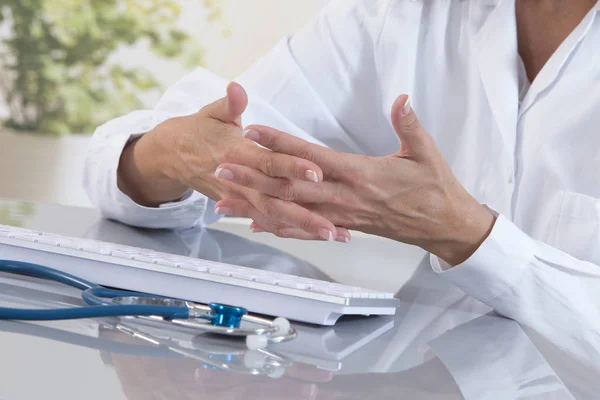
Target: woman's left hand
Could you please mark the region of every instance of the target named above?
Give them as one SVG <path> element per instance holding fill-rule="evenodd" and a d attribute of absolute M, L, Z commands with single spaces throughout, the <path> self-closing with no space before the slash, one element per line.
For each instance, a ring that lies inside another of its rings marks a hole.
<path fill-rule="evenodd" d="M 297 180 L 288 180 L 278 193 L 266 193 L 300 205 L 323 216 L 336 225 L 377 235 L 419 246 L 453 265 L 461 264 L 473 254 L 489 234 L 495 221 L 494 216 L 462 187 L 443 158 L 433 139 L 422 127 L 410 105 L 408 96 L 402 95 L 396 100 L 392 108 L 392 124 L 401 141 L 401 150 L 387 157 L 371 157 L 336 152 L 304 141 L 288 134 L 263 126 L 252 126 L 246 137 L 274 151 L 307 159 L 320 166 L 324 174 L 324 181 L 318 184 Z M 260 172 L 241 165 L 223 164 L 219 168 L 231 171 L 227 176 L 235 183 L 264 192 L 268 186 L 266 176 Z M 266 231 L 284 237 L 311 239 L 307 232 L 277 222 L 259 225 L 254 221 L 253 232 Z M 243 199 L 223 199 L 215 206 L 232 210 L 234 216 L 248 217 L 249 204 Z M 267 215 L 271 221 L 282 221 L 281 215 Z"/>

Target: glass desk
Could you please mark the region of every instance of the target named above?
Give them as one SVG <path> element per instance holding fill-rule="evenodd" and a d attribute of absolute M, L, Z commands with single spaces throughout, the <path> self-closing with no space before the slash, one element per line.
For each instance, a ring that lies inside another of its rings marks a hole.
<path fill-rule="evenodd" d="M 321 279 L 337 281 L 396 292 L 402 303 L 394 317 L 357 317 L 341 319 L 335 327 L 321 327 L 293 323 L 300 335 L 294 341 L 270 346 L 268 355 L 247 352 L 242 342 L 217 340 L 185 331 L 166 331 L 150 325 L 139 325 L 139 330 L 161 340 L 157 347 L 118 331 L 118 320 L 88 320 L 42 323 L 0 322 L 1 374 L 0 399 L 213 399 L 520 399 L 596 399 L 600 391 L 600 370 L 599 349 L 590 348 L 589 359 L 578 358 L 560 343 L 553 343 L 500 316 L 434 274 L 421 250 L 366 235 L 355 234 L 351 244 L 287 241 L 264 234 L 255 235 L 235 220 L 224 220 L 208 228 L 179 231 L 137 229 L 100 218 L 96 210 L 0 199 L 0 223 L 72 236 L 88 238 Z M 53 283 L 0 273 L 0 306 L 51 307 L 80 304 L 78 292 Z M 277 372 L 262 367 L 266 362 L 277 366 Z"/>

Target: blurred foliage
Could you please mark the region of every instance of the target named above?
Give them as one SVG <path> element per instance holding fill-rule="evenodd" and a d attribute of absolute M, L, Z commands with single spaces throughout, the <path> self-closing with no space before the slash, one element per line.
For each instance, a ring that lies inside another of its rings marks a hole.
<path fill-rule="evenodd" d="M 177 1 L 165 0 L 3 0 L 0 4 L 0 25 L 9 24 L 11 34 L 0 42 L 0 89 L 6 93 L 10 119 L 4 124 L 12 129 L 50 134 L 77 133 L 90 133 L 101 123 L 140 106 L 139 94 L 160 88 L 155 78 L 143 68 L 125 68 L 110 62 L 110 56 L 118 49 L 146 42 L 152 52 L 162 58 L 174 60 L 189 68 L 202 64 L 202 51 L 186 33 L 175 27 L 181 11 Z M 209 22 L 220 19 L 220 0 L 197 0 L 206 8 Z"/>
<path fill-rule="evenodd" d="M 0 224 L 4 225 L 8 225 L 18 227 L 22 227 L 25 219 L 33 215 L 35 211 L 35 205 L 31 203 L 11 201 L 9 200 L 2 200 L 0 203 Z"/>

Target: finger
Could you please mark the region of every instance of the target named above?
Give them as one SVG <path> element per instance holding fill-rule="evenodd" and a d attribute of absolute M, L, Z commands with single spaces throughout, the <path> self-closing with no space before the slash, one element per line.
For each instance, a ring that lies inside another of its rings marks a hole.
<path fill-rule="evenodd" d="M 265 224 L 271 222 L 263 215 L 248 201 L 244 199 L 235 199 L 238 200 L 234 202 L 232 198 L 229 202 L 222 204 L 221 202 L 217 203 L 214 210 L 216 214 L 221 215 L 225 215 L 242 218 L 248 218 L 257 221 L 261 224 Z"/>
<path fill-rule="evenodd" d="M 260 214 L 253 205 L 246 200 L 240 199 L 228 199 L 227 202 L 220 201 L 216 203 L 214 210 L 215 214 L 223 216 L 229 216 L 241 218 L 249 218 L 251 219 L 260 218 Z"/>
<path fill-rule="evenodd" d="M 434 144 L 433 140 L 421 125 L 411 105 L 409 96 L 402 95 L 397 98 L 392 107 L 391 118 L 394 128 L 401 142 L 401 147 L 399 155 L 404 156 L 419 157 L 423 157 L 427 155 Z"/>
<path fill-rule="evenodd" d="M 322 182 L 323 178 L 323 170 L 315 163 L 305 159 L 275 152 L 255 146 L 244 147 L 241 150 L 233 150 L 225 155 L 224 161 L 230 163 L 242 165 L 258 170 L 269 176 L 301 180 L 315 183 Z"/>
<path fill-rule="evenodd" d="M 328 176 L 334 177 L 336 170 L 340 170 L 348 166 L 344 159 L 341 154 L 327 148 L 314 144 L 310 143 L 292 135 L 286 133 L 270 127 L 258 125 L 247 126 L 245 133 L 245 137 L 275 152 L 290 155 L 311 161 L 321 167 Z"/>
<path fill-rule="evenodd" d="M 323 182 L 317 185 L 312 182 L 305 182 L 294 179 L 274 178 L 266 175 L 260 171 L 241 165 L 226 163 L 220 165 L 215 172 L 216 177 L 239 185 L 279 199 L 301 203 L 311 203 L 330 202 L 334 196 L 331 182 Z"/>
<path fill-rule="evenodd" d="M 222 212 L 222 209 L 231 210 L 235 213 L 241 207 L 240 202 L 248 201 L 265 217 L 282 225 L 303 230 L 319 237 L 323 240 L 332 241 L 337 237 L 337 232 L 336 228 L 330 221 L 319 215 L 311 212 L 297 204 L 261 194 L 253 191 L 248 191 L 248 195 L 246 200 L 240 199 L 224 199 L 216 203 L 215 211 L 218 207 Z M 246 211 L 248 206 L 246 205 Z"/>
<path fill-rule="evenodd" d="M 262 223 L 258 224 L 255 220 L 250 227 L 253 233 L 258 233 L 265 232 L 270 233 L 278 237 L 282 238 L 302 240 L 310 241 L 312 240 L 320 241 L 324 240 L 317 235 L 304 231 L 300 229 L 278 224 L 263 221 Z"/>
<path fill-rule="evenodd" d="M 264 219 L 262 221 L 254 220 L 250 227 L 253 233 L 267 232 L 277 235 L 275 236 L 304 240 L 322 240 L 322 239 L 314 235 L 296 228 L 293 228 L 275 223 Z M 347 229 L 340 227 L 336 227 L 337 231 L 337 236 L 335 241 L 343 243 L 349 243 L 351 240 L 351 234 Z"/>
<path fill-rule="evenodd" d="M 232 81 L 227 87 L 226 96 L 203 108 L 200 112 L 220 121 L 227 123 L 233 123 L 241 127 L 241 116 L 245 110 L 248 104 L 248 97 L 242 86 Z"/>
<path fill-rule="evenodd" d="M 253 233 L 257 233 L 268 232 L 282 238 L 290 238 L 304 240 L 324 240 L 318 234 L 310 233 L 297 228 L 293 228 L 289 226 L 273 222 L 263 216 L 252 204 L 245 200 L 237 199 L 226 202 L 220 202 L 216 204 L 215 213 L 222 215 L 229 215 L 237 217 L 248 218 L 252 219 L 253 221 L 250 227 Z"/>
<path fill-rule="evenodd" d="M 299 229 L 271 222 L 267 220 L 260 221 L 254 220 L 250 227 L 253 233 L 267 232 L 282 238 L 288 238 L 302 240 L 317 240 L 322 241 L 323 239 L 315 235 Z M 349 243 L 351 240 L 351 236 L 348 230 L 344 228 L 337 227 L 338 232 L 335 241 L 342 243 Z"/>

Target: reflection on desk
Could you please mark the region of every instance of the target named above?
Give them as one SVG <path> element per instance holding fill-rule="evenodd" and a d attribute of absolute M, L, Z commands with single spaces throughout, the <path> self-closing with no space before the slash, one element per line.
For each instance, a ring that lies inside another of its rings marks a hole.
<path fill-rule="evenodd" d="M 331 281 L 330 277 L 309 263 L 282 252 L 274 248 L 251 241 L 232 234 L 217 230 L 201 228 L 193 228 L 179 231 L 163 230 L 150 230 L 131 227 L 116 222 L 105 220 L 99 220 L 85 233 L 84 237 L 90 239 L 143 248 L 161 252 L 243 266 L 256 269 L 267 270 L 310 278 Z"/>
<path fill-rule="evenodd" d="M 0 330 L 38 337 L 96 350 L 105 363 L 113 368 L 127 399 L 164 398 L 168 399 L 311 398 L 438 398 L 443 399 L 590 398 L 600 372 L 587 370 L 590 380 L 582 382 L 569 371 L 556 371 L 517 323 L 497 316 L 456 289 L 428 276 L 430 269 L 421 267 L 399 294 L 404 303 L 395 318 L 346 318 L 334 327 L 320 327 L 298 324 L 299 341 L 271 346 L 266 354 L 249 354 L 242 343 L 195 336 L 194 332 L 166 330 L 159 326 L 133 325 L 135 329 L 158 340 L 162 345 L 154 346 L 116 330 L 117 320 L 64 322 L 49 324 L 30 324 L 6 321 L 0 323 Z M 146 247 L 197 256 L 239 263 L 237 251 L 256 267 L 283 265 L 294 273 L 320 274 L 314 267 L 268 247 L 231 235 L 203 230 L 181 233 L 168 232 L 134 233 L 131 229 L 105 220 L 88 233 L 92 238 Z M 22 307 L 80 305 L 79 293 L 68 288 L 27 278 L 3 275 L 0 279 L 0 304 Z M 282 367 L 276 373 L 271 369 L 265 375 L 260 368 L 273 359 Z M 560 359 L 569 359 L 566 353 Z"/>
<path fill-rule="evenodd" d="M 299 332 L 297 341 L 271 346 L 269 355 L 251 354 L 239 343 L 197 336 L 186 330 L 165 330 L 160 327 L 136 324 L 128 326 L 157 338 L 161 345 L 157 347 L 116 330 L 117 320 L 88 320 L 33 324 L 0 321 L 0 339 L 7 356 L 0 358 L 0 369 L 5 372 L 0 398 L 15 398 L 14 393 L 29 393 L 18 398 L 83 398 L 107 398 L 101 388 L 111 388 L 114 398 L 141 399 L 255 398 L 350 399 L 380 398 L 471 399 L 595 399 L 600 391 L 600 351 L 593 342 L 560 343 L 524 330 L 516 323 L 494 314 L 490 308 L 474 300 L 432 272 L 425 259 L 410 280 L 396 293 L 403 303 L 394 318 L 344 318 L 334 328 L 295 324 Z M 179 232 L 142 230 L 99 219 L 93 211 L 39 205 L 33 218 L 24 222 L 25 227 L 84 237 L 178 254 L 327 280 L 330 275 L 307 262 L 270 247 L 228 233 L 206 229 L 191 229 Z M 41 307 L 80 305 L 79 292 L 59 285 L 23 277 L 0 275 L 0 306 Z M 19 385 L 13 381 L 30 374 L 40 380 L 47 375 L 57 383 L 52 391 L 43 385 Z M 15 368 L 15 354 L 32 361 L 25 367 Z M 79 362 L 91 358 L 111 373 Z M 275 360 L 284 368 L 257 368 Z M 77 221 L 61 224 L 68 215 L 79 215 Z M 380 254 L 380 258 L 396 255 Z"/>

